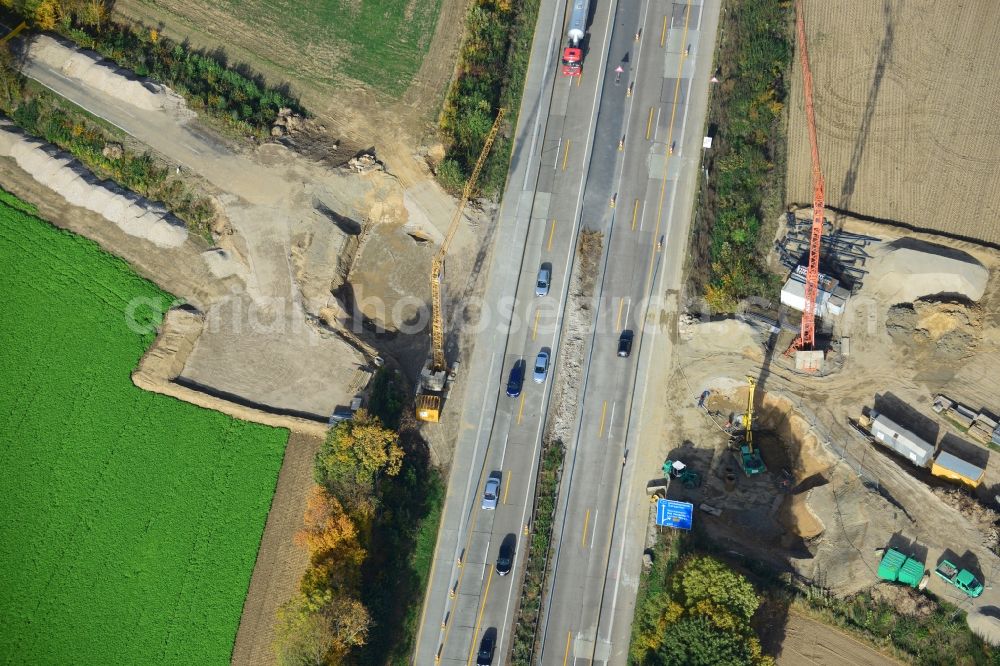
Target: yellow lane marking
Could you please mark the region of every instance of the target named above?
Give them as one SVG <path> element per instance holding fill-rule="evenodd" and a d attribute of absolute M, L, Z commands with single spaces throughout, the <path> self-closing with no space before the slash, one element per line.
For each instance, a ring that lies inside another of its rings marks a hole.
<path fill-rule="evenodd" d="M 576 77 L 576 86 L 579 87 L 581 83 L 582 77 L 582 73 Z"/>
<path fill-rule="evenodd" d="M 681 80 L 682 69 L 685 56 L 683 54 L 678 60 L 677 77 L 676 81 L 670 122 L 668 126 L 667 151 L 665 158 L 664 169 L 658 205 L 656 227 L 653 237 L 658 242 L 667 177 L 670 154 L 669 148 L 672 144 L 672 136 Z M 685 17 L 685 22 L 682 42 L 686 41 L 690 15 L 691 2 L 688 0 Z M 652 276 L 656 255 L 655 247 L 653 252 L 651 253 L 647 278 L 647 285 Z"/>
<path fill-rule="evenodd" d="M 507 503 L 507 496 L 509 491 L 509 487 L 511 478 L 511 474 L 509 472 L 506 476 L 506 481 L 504 493 L 503 498 L 503 504 L 506 505 Z"/>
<path fill-rule="evenodd" d="M 469 666 L 471 666 L 473 657 L 477 643 L 476 638 L 478 635 L 490 588 L 494 568 L 490 566 L 490 569 L 486 587 L 473 636 L 473 639 L 469 654 L 468 661 Z"/>
<path fill-rule="evenodd" d="M 637 215 L 640 201 L 637 199 L 634 204 L 633 214 L 632 221 L 631 229 L 634 231 L 636 227 L 637 219 Z"/>
<path fill-rule="evenodd" d="M 588 509 L 586 513 L 582 536 L 581 541 L 581 545 L 586 548 L 586 542 L 588 530 L 590 515 L 590 510 Z"/>
<path fill-rule="evenodd" d="M 624 304 L 624 298 L 620 299 L 620 304 L 616 321 L 616 331 L 621 331 L 621 318 L 623 310 Z"/>
<path fill-rule="evenodd" d="M 471 540 L 475 530 L 476 523 L 478 518 L 479 512 L 473 512 L 473 518 L 470 527 L 466 544 L 461 556 L 463 559 L 468 552 L 471 545 Z M 460 571 L 459 576 L 454 588 L 457 595 L 464 577 L 465 567 L 460 565 Z M 443 640 L 441 646 L 442 651 L 448 640 L 453 622 L 448 622 Z"/>
<path fill-rule="evenodd" d="M 571 634 L 568 630 L 567 635 L 566 648 L 563 662 L 563 666 L 566 666 L 568 658 L 570 646 Z"/>
<path fill-rule="evenodd" d="M 646 132 L 645 136 L 646 140 L 649 140 L 651 135 L 653 116 L 653 114 L 655 107 L 650 107 L 647 123 Z"/>
<path fill-rule="evenodd" d="M 562 170 L 566 171 L 567 165 L 568 155 L 571 145 L 571 141 L 567 139 L 564 151 L 564 157 L 562 165 Z"/>
<path fill-rule="evenodd" d="M 540 309 L 537 308 L 532 331 L 532 340 L 535 340 L 537 332 L 538 323 L 540 314 Z"/>
<path fill-rule="evenodd" d="M 548 238 L 547 246 L 546 250 L 551 251 L 555 228 L 557 220 L 553 219 L 551 224 L 549 237 Z"/>
<path fill-rule="evenodd" d="M 518 425 L 522 422 L 523 410 L 525 400 L 525 396 L 523 392 L 522 392 L 518 414 L 517 421 Z"/>
<path fill-rule="evenodd" d="M 603 436 L 603 433 L 606 413 L 607 401 L 603 401 L 602 412 L 599 429 L 599 438 Z"/>
<path fill-rule="evenodd" d="M 663 16 L 663 24 L 661 33 L 660 46 L 663 47 L 665 46 L 666 37 L 667 33 L 667 16 Z"/>

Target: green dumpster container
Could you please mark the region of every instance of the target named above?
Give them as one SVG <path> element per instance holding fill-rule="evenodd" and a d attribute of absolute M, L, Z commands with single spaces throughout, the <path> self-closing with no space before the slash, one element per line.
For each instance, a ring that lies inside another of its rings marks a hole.
<path fill-rule="evenodd" d="M 877 574 L 880 579 L 892 582 L 897 582 L 917 588 L 924 576 L 924 564 L 892 548 L 886 550 L 879 565 Z"/>

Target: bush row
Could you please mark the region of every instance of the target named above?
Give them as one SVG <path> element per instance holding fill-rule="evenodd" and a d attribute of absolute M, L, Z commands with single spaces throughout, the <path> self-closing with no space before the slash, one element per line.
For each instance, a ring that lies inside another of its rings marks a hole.
<path fill-rule="evenodd" d="M 449 149 L 438 170 L 438 179 L 444 187 L 455 193 L 460 192 L 476 161 L 499 108 L 507 108 L 507 126 L 515 128 L 521 99 L 540 0 L 525 0 L 512 6 L 510 0 L 476 0 L 470 8 L 467 18 L 466 37 L 461 50 L 458 73 L 451 85 L 439 121 Z M 485 164 L 480 180 L 479 190 L 490 195 L 500 193 L 505 183 L 512 145 L 510 138 L 501 132 Z"/>
<path fill-rule="evenodd" d="M 718 128 L 711 160 L 703 213 L 709 221 L 710 277 L 705 296 L 712 307 L 719 310 L 732 310 L 740 299 L 753 295 L 769 296 L 775 289 L 775 276 L 768 273 L 761 258 L 763 249 L 761 242 L 762 220 L 777 214 L 780 204 L 774 201 L 783 195 L 783 140 L 780 120 L 787 95 L 787 76 L 792 51 L 790 3 L 770 0 L 731 0 L 724 19 L 723 39 L 720 48 L 720 83 L 715 90 L 709 121 Z"/>
<path fill-rule="evenodd" d="M 909 657 L 914 664 L 931 665 L 948 663 L 957 664 L 996 664 L 1000 653 L 972 631 L 966 622 L 965 612 L 944 601 L 934 601 L 918 592 L 900 588 L 900 594 L 908 595 L 915 599 L 926 598 L 926 604 L 922 607 L 914 602 L 920 613 L 902 613 L 899 607 L 883 599 L 876 599 L 867 591 L 844 598 L 838 598 L 821 592 L 811 591 L 805 598 L 805 604 L 827 621 L 851 630 L 880 647 L 891 648 Z"/>
<path fill-rule="evenodd" d="M 210 239 L 210 226 L 215 217 L 215 209 L 208 198 L 194 194 L 180 179 L 169 177 L 169 171 L 148 153 L 139 154 L 118 145 L 110 134 L 88 118 L 86 114 L 75 107 L 64 103 L 55 95 L 41 87 L 25 82 L 10 67 L 9 60 L 0 57 L 0 84 L 5 94 L 0 94 L 0 111 L 28 134 L 42 139 L 70 153 L 99 178 L 108 178 L 125 188 L 153 201 L 161 202 L 165 208 L 187 224 L 191 230 Z M 113 152 L 104 150 L 111 145 Z"/>
<path fill-rule="evenodd" d="M 228 67 L 225 55 L 220 51 L 209 54 L 193 50 L 186 44 L 178 43 L 159 35 L 154 38 L 155 30 L 141 31 L 120 23 L 108 22 L 98 27 L 75 23 L 64 33 L 82 46 L 92 48 L 119 65 L 141 76 L 166 84 L 186 98 L 191 108 L 221 120 L 240 131 L 262 138 L 267 136 L 280 108 L 287 107 L 299 113 L 305 112 L 287 91 L 268 87 L 260 77 Z"/>
<path fill-rule="evenodd" d="M 535 641 L 535 635 L 541 607 L 549 554 L 551 546 L 551 535 L 561 471 L 564 458 L 564 447 L 561 441 L 552 441 L 545 445 L 538 474 L 535 509 L 533 514 L 526 569 L 512 642 L 512 665 L 526 665 L 530 663 Z"/>
<path fill-rule="evenodd" d="M 179 43 L 164 36 L 156 29 L 116 22 L 108 17 L 109 10 L 103 0 L 10 0 L 6 2 L 34 25 L 44 30 L 54 30 L 82 47 L 91 49 L 138 75 L 169 86 L 186 98 L 190 107 L 222 121 L 239 132 L 262 138 L 267 136 L 280 108 L 285 107 L 304 115 L 304 111 L 287 89 L 267 86 L 263 78 L 244 67 L 230 67 L 222 49 L 208 52 L 191 48 L 187 42 Z"/>

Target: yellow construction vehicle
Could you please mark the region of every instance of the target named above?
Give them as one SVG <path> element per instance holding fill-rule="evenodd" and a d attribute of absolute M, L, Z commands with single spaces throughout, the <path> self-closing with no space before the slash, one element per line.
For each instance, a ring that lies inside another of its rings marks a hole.
<path fill-rule="evenodd" d="M 744 428 L 743 441 L 740 445 L 740 452 L 739 459 L 741 467 L 747 476 L 753 476 L 765 472 L 766 467 L 758 451 L 754 449 L 752 433 L 756 380 L 751 376 L 747 376 L 749 387 L 747 409 L 743 416 L 743 424 Z"/>
<path fill-rule="evenodd" d="M 487 136 L 480 154 L 469 178 L 465 185 L 462 196 L 457 206 L 442 244 L 432 261 L 430 277 L 432 308 L 432 344 L 431 355 L 422 369 L 415 402 L 416 418 L 422 421 L 438 423 L 443 401 L 457 373 L 457 362 L 449 369 L 445 360 L 442 291 L 445 257 L 463 216 L 464 210 L 474 190 L 479 174 L 493 144 L 506 110 L 501 108 L 490 131 Z"/>

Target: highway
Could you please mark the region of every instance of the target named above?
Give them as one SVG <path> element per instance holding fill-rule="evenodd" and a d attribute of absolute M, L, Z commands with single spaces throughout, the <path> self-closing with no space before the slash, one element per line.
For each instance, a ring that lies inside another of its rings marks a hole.
<path fill-rule="evenodd" d="M 444 512 L 413 664 L 471 664 L 484 633 L 497 636 L 496 664 L 506 662 L 524 559 L 535 472 L 552 389 L 552 372 L 543 385 L 532 382 L 531 367 L 537 351 L 549 348 L 556 359 L 576 240 L 582 227 L 602 231 L 605 240 L 594 325 L 586 343 L 578 422 L 567 452 L 553 538 L 552 585 L 539 628 L 544 647 L 534 658 L 546 664 L 624 663 L 639 560 L 634 549 L 637 520 L 627 521 L 632 466 L 624 464 L 626 443 L 639 440 L 632 418 L 638 369 L 646 360 L 644 327 L 652 284 L 679 279 L 701 149 L 701 138 L 718 3 L 712 2 L 710 36 L 702 38 L 702 4 L 686 3 L 598 1 L 592 11 L 583 77 L 574 80 L 557 74 L 566 6 L 560 1 L 542 1 L 508 183 L 498 222 L 498 244 L 487 281 L 484 310 L 503 311 L 503 303 L 513 301 L 509 314 L 484 326 L 463 380 L 468 382 L 464 406 L 447 405 L 444 418 L 461 419 Z M 517 539 L 517 554 L 512 575 L 499 576 L 495 569 L 497 551 L 508 534 Z M 505 396 L 504 387 L 511 366 L 521 359 L 528 365 L 523 393 L 517 399 Z M 499 506 L 494 510 L 481 509 L 482 489 L 490 472 L 502 473 Z M 552 264 L 553 280 L 549 296 L 534 296 L 534 278 L 541 263 Z M 616 357 L 617 338 L 623 329 L 636 331 L 632 357 Z M 701 100 L 699 117 L 688 118 L 688 96 Z M 692 87 L 695 71 L 703 79 Z"/>

